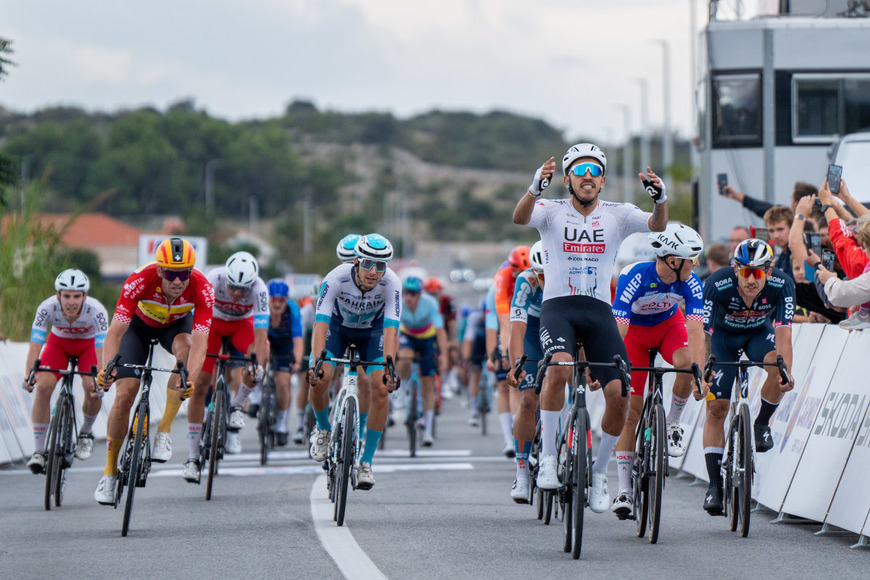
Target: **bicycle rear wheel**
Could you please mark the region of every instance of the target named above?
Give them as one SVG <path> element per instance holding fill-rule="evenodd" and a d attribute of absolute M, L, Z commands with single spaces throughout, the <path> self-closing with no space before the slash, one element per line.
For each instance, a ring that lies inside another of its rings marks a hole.
<path fill-rule="evenodd" d="M 417 435 L 417 429 L 416 425 L 418 417 L 418 381 L 411 379 L 408 385 L 408 399 L 406 423 L 408 434 L 410 457 L 416 457 Z"/>
<path fill-rule="evenodd" d="M 752 459 L 752 451 L 753 447 L 751 422 L 748 405 L 740 405 L 739 412 L 740 423 L 739 428 L 739 443 L 736 454 L 737 462 L 735 477 L 736 482 L 735 491 L 735 512 L 739 512 L 741 522 L 740 529 L 742 537 L 747 537 L 749 532 L 751 511 L 752 483 L 753 466 Z"/>
<path fill-rule="evenodd" d="M 737 462 L 739 430 L 739 419 L 736 415 L 730 421 L 728 433 L 726 441 L 726 450 L 722 460 L 724 468 L 723 487 L 723 493 L 724 513 L 728 516 L 730 532 L 736 531 L 739 523 L 737 487 Z"/>
<path fill-rule="evenodd" d="M 144 437 L 144 431 L 147 420 L 142 418 L 147 416 L 147 408 L 144 401 L 140 401 L 138 408 L 134 417 L 135 432 L 132 443 L 133 447 L 130 453 L 130 463 L 127 478 L 127 495 L 125 505 L 122 528 L 122 536 L 126 537 L 129 527 L 135 492 L 140 476 L 142 457 L 142 445 Z M 128 437 L 128 445 L 131 443 Z"/>
<path fill-rule="evenodd" d="M 209 442 L 209 465 L 207 478 L 206 495 L 206 500 L 210 501 L 212 494 L 213 482 L 217 473 L 220 454 L 223 449 L 223 444 L 222 435 L 226 427 L 226 391 L 222 388 L 216 388 L 214 394 L 214 408 L 210 418 L 211 420 L 211 438 Z"/>
<path fill-rule="evenodd" d="M 55 481 L 58 476 L 58 468 L 61 462 L 61 458 L 59 453 L 60 443 L 61 421 L 61 414 L 62 400 L 58 400 L 56 404 L 55 411 L 50 422 L 45 452 L 46 454 L 45 475 L 44 506 L 45 510 L 51 510 L 52 497 L 55 485 Z"/>
<path fill-rule="evenodd" d="M 273 427 L 272 422 L 273 405 L 272 396 L 274 387 L 270 380 L 263 383 L 261 394 L 261 403 L 258 415 L 258 435 L 260 447 L 260 465 L 266 465 L 268 461 L 268 453 L 271 446 L 270 435 Z"/>
<path fill-rule="evenodd" d="M 649 428 L 650 436 L 649 455 L 650 463 L 650 474 L 648 490 L 648 504 L 650 527 L 650 543 L 655 544 L 659 534 L 662 496 L 664 487 L 664 482 L 667 469 L 665 414 L 662 404 L 656 404 L 652 410 Z"/>
<path fill-rule="evenodd" d="M 487 391 L 488 386 L 480 385 L 479 402 L 478 407 L 480 419 L 481 433 L 483 436 L 487 436 L 487 416 L 490 410 L 489 404 L 489 397 Z"/>
<path fill-rule="evenodd" d="M 587 481 L 587 472 L 589 465 L 590 450 L 589 445 L 590 439 L 588 418 L 584 409 L 576 414 L 574 424 L 572 462 L 572 494 L 571 501 L 573 513 L 571 519 L 573 538 L 572 559 L 579 559 L 582 548 L 584 513 L 586 503 Z"/>
<path fill-rule="evenodd" d="M 346 404 L 343 424 L 344 429 L 342 443 L 341 462 L 339 466 L 339 487 L 335 510 L 335 519 L 338 526 L 343 526 L 346 508 L 347 494 L 350 486 L 351 472 L 355 456 L 356 423 L 357 417 L 356 399 L 348 397 Z"/>
<path fill-rule="evenodd" d="M 635 457 L 632 469 L 632 484 L 633 514 L 636 521 L 636 529 L 637 537 L 644 537 L 647 528 L 648 518 L 649 490 L 649 480 L 647 468 L 649 464 L 648 459 L 647 424 L 648 413 L 641 416 L 636 433 Z"/>

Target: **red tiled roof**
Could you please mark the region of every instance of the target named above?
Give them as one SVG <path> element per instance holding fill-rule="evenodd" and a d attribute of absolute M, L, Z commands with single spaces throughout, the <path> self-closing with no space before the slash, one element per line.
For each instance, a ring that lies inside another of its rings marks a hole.
<path fill-rule="evenodd" d="M 79 248 L 114 247 L 134 247 L 138 246 L 139 235 L 145 232 L 102 213 L 84 213 L 77 216 L 73 222 L 68 226 L 62 237 L 62 243 L 68 247 Z M 60 231 L 71 218 L 71 214 L 37 214 L 32 218 L 45 227 Z M 3 218 L 4 230 L 8 219 L 15 219 L 14 215 Z"/>

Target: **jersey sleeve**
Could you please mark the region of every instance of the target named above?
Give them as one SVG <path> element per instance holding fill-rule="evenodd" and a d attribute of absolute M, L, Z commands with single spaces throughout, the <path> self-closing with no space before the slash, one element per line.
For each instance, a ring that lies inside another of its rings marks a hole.
<path fill-rule="evenodd" d="M 204 333 L 208 333 L 211 326 L 213 309 L 215 300 L 215 293 L 214 288 L 202 273 L 194 269 L 193 276 L 197 283 L 194 296 L 193 329 Z"/>
<path fill-rule="evenodd" d="M 618 279 L 615 295 L 616 297 L 612 306 L 612 312 L 617 324 L 629 325 L 631 316 L 631 306 L 635 297 L 635 293 L 629 290 L 629 285 L 632 281 L 636 281 L 633 288 L 638 288 L 642 279 L 642 273 L 635 270 L 636 263 L 623 268 Z"/>
<path fill-rule="evenodd" d="M 498 319 L 495 304 L 495 290 L 493 286 L 486 295 L 485 318 L 485 328 L 487 329 L 498 330 Z"/>
<path fill-rule="evenodd" d="M 465 330 L 463 337 L 463 341 L 474 341 L 476 337 L 476 328 L 480 323 L 480 319 L 483 315 L 482 311 L 478 310 L 474 310 L 467 316 Z"/>
<path fill-rule="evenodd" d="M 130 324 L 137 307 L 140 298 L 147 285 L 147 277 L 146 270 L 147 266 L 143 266 L 134 272 L 128 277 L 123 286 L 114 312 L 113 319 L 126 324 Z"/>
<path fill-rule="evenodd" d="M 510 310 L 512 297 L 511 292 L 512 273 L 509 266 L 499 271 L 495 278 L 495 306 L 497 315 L 501 315 L 508 314 Z"/>
<path fill-rule="evenodd" d="M 430 296 L 426 297 L 431 298 L 432 310 L 432 322 L 435 328 L 438 329 L 444 328 L 445 324 L 444 319 L 440 311 L 440 305 L 438 301 Z"/>
<path fill-rule="evenodd" d="M 627 203 L 622 205 L 623 214 L 621 222 L 622 236 L 624 238 L 634 233 L 645 232 L 649 232 L 649 220 L 652 214 L 644 211 L 632 204 Z"/>
<path fill-rule="evenodd" d="M 535 289 L 533 289 L 527 277 L 521 274 L 517 279 L 515 285 L 514 292 L 510 307 L 510 322 L 517 322 L 528 323 L 528 310 L 531 304 Z"/>
<path fill-rule="evenodd" d="M 94 319 L 95 323 L 95 347 L 98 348 L 104 346 L 105 339 L 108 328 L 108 317 L 106 309 L 99 300 L 88 298 L 93 301 L 92 305 L 96 312 Z"/>
<path fill-rule="evenodd" d="M 254 323 L 254 329 L 258 328 L 267 329 L 269 325 L 269 319 L 270 315 L 268 290 L 264 281 L 258 277 L 252 290 L 254 297 L 253 313 Z"/>
<path fill-rule="evenodd" d="M 400 278 L 392 270 L 388 270 L 384 277 L 387 282 L 386 284 L 384 300 L 384 328 L 399 328 L 402 310 L 402 299 L 401 295 L 402 289 L 402 284 Z"/>
<path fill-rule="evenodd" d="M 324 279 L 321 285 L 320 295 L 318 298 L 315 317 L 315 322 L 323 322 L 330 325 L 332 315 L 335 307 L 335 303 L 339 290 L 339 283 L 334 269 Z"/>
<path fill-rule="evenodd" d="M 291 334 L 293 338 L 301 338 L 303 337 L 301 312 L 297 304 L 292 301 L 288 301 L 288 307 L 290 311 L 290 324 Z"/>
<path fill-rule="evenodd" d="M 530 219 L 527 225 L 538 229 L 544 228 L 549 225 L 550 219 L 550 208 L 555 205 L 553 201 L 549 200 L 539 199 L 535 201 Z"/>
<path fill-rule="evenodd" d="M 31 331 L 30 342 L 41 344 L 45 343 L 49 326 L 48 320 L 49 318 L 49 309 L 52 300 L 56 300 L 56 296 L 52 296 L 41 303 L 37 309 Z"/>
<path fill-rule="evenodd" d="M 856 239 L 854 235 L 841 219 L 833 219 L 828 226 L 828 232 L 838 260 L 847 276 L 851 279 L 856 278 L 862 274 L 864 267 L 867 263 L 868 259 L 867 255 Z"/>
<path fill-rule="evenodd" d="M 688 280 L 682 284 L 683 293 L 682 294 L 685 301 L 685 306 L 686 320 L 692 320 L 702 322 L 704 321 L 704 289 L 699 277 L 693 272 Z"/>
<path fill-rule="evenodd" d="M 774 317 L 774 327 L 785 326 L 791 327 L 795 309 L 795 290 L 794 281 L 783 273 L 779 272 L 784 280 L 784 283 L 781 290 L 780 299 L 775 310 Z"/>
<path fill-rule="evenodd" d="M 703 288 L 703 317 L 704 329 L 708 334 L 712 334 L 715 321 L 718 314 L 718 290 L 715 282 L 722 278 L 715 274 L 707 278 Z"/>

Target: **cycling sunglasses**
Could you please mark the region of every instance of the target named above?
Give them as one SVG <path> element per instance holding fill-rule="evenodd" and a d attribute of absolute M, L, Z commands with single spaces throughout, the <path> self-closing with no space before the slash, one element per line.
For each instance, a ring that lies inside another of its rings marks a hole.
<path fill-rule="evenodd" d="M 411 297 L 416 296 L 420 294 L 420 291 L 414 290 L 410 290 L 406 289 L 402 291 L 404 295 L 413 296 Z"/>
<path fill-rule="evenodd" d="M 188 269 L 184 270 L 169 270 L 163 269 L 162 277 L 166 280 L 170 282 L 177 280 L 184 281 L 188 280 L 191 276 L 192 270 Z"/>
<path fill-rule="evenodd" d="M 228 284 L 228 289 L 231 291 L 245 293 L 250 289 L 245 287 Z"/>
<path fill-rule="evenodd" d="M 590 162 L 586 162 L 575 165 L 570 172 L 577 176 L 584 176 L 588 172 L 593 177 L 598 177 L 604 174 L 604 170 L 600 165 Z"/>
<path fill-rule="evenodd" d="M 765 279 L 768 273 L 766 269 L 753 268 L 749 267 L 740 267 L 736 270 L 739 276 L 745 278 L 753 277 L 757 279 Z"/>
<path fill-rule="evenodd" d="M 376 272 L 380 273 L 384 273 L 387 267 L 387 263 L 385 262 L 368 259 L 359 259 L 359 266 L 364 270 L 369 271 L 375 268 Z"/>

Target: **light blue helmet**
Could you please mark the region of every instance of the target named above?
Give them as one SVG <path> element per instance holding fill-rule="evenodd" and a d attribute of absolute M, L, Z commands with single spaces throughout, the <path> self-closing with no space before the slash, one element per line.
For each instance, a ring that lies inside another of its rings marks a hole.
<path fill-rule="evenodd" d="M 338 243 L 336 250 L 336 255 L 341 262 L 351 262 L 355 257 L 355 246 L 360 237 L 360 234 L 351 233 L 342 238 Z"/>
<path fill-rule="evenodd" d="M 391 243 L 382 235 L 376 233 L 373 233 L 360 237 L 355 246 L 355 255 L 361 259 L 368 259 L 376 261 L 387 262 L 391 260 L 393 256 L 393 249 Z"/>

